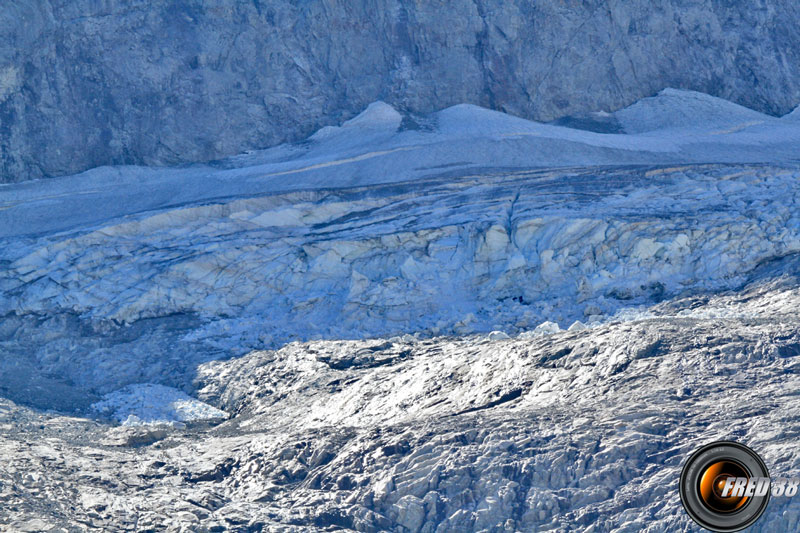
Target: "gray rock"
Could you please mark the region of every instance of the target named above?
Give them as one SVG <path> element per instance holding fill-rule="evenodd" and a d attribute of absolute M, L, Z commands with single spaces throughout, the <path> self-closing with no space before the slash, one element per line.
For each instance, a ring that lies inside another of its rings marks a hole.
<path fill-rule="evenodd" d="M 353 116 L 378 98 L 408 112 L 427 112 L 465 101 L 542 121 L 619 108 L 665 87 L 692 88 L 772 114 L 786 114 L 800 102 L 800 34 L 795 29 L 800 7 L 791 0 L 713 2 L 709 0 L 670 0 L 656 5 L 646 0 L 579 3 L 469 0 L 442 3 L 287 1 L 236 3 L 218 1 L 51 2 L 36 0 L 4 3 L 0 8 L 0 183 L 73 173 L 101 165 L 122 164 L 168 165 L 209 160 L 304 137 L 318 128 Z"/>
<path fill-rule="evenodd" d="M 148 426 L 134 427 L 120 426 L 109 430 L 107 436 L 99 442 L 104 445 L 111 446 L 129 447 L 144 446 L 154 443 L 167 437 L 167 429 L 156 426 Z"/>

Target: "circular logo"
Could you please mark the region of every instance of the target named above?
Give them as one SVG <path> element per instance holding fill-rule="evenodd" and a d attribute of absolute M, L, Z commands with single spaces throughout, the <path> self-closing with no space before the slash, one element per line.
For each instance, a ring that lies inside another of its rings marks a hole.
<path fill-rule="evenodd" d="M 686 512 L 702 527 L 715 532 L 735 532 L 750 526 L 760 517 L 766 508 L 770 498 L 769 476 L 766 466 L 760 457 L 751 449 L 735 442 L 719 441 L 705 446 L 694 452 L 684 465 L 680 479 L 680 498 Z"/>

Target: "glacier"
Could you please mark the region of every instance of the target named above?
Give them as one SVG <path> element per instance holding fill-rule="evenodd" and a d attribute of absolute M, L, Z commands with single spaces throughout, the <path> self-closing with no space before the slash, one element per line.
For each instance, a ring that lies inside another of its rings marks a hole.
<path fill-rule="evenodd" d="M 674 490 L 682 461 L 696 446 L 718 438 L 734 438 L 755 445 L 782 476 L 797 475 L 800 457 L 793 449 L 800 293 L 800 125 L 794 112 L 779 119 L 697 92 L 667 89 L 617 112 L 592 115 L 616 131 L 608 133 L 532 121 L 465 104 L 424 115 L 403 113 L 380 101 L 340 126 L 323 128 L 305 141 L 251 152 L 210 164 L 172 168 L 104 167 L 73 176 L 0 185 L 0 449 L 7 462 L 0 465 L 0 525 L 21 531 L 88 529 L 203 531 L 695 531 Z M 776 499 L 752 531 L 794 530 L 800 515 L 794 500 Z"/>

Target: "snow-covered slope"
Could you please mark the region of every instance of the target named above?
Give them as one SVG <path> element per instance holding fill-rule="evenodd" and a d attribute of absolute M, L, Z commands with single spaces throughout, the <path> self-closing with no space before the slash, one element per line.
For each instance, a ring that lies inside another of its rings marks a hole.
<path fill-rule="evenodd" d="M 732 133 L 750 126 L 777 123 L 779 119 L 702 93 L 669 89 L 665 89 L 656 96 L 644 99 L 624 109 L 617 111 L 614 115 L 627 133 L 638 133 L 668 130 L 697 130 L 699 126 L 704 130 L 721 130 Z"/>
<path fill-rule="evenodd" d="M 325 128 L 303 143 L 280 146 L 219 162 L 215 167 L 197 166 L 174 169 L 153 169 L 142 167 L 103 167 L 75 176 L 0 186 L 0 238 L 74 229 L 83 231 L 92 224 L 103 225 L 115 217 L 130 217 L 199 202 L 301 190 L 364 186 L 410 181 L 451 172 L 483 169 L 641 164 L 764 162 L 773 164 L 797 162 L 800 144 L 800 125 L 796 121 L 771 118 L 715 98 L 686 91 L 668 90 L 615 114 L 632 134 L 604 134 L 533 122 L 470 105 L 458 105 L 424 117 L 402 117 L 386 104 L 376 103 L 340 128 Z"/>
<path fill-rule="evenodd" d="M 761 446 L 768 461 L 790 475 L 800 458 L 785 446 L 795 433 L 792 390 L 798 330 L 800 227 L 800 122 L 770 117 L 697 93 L 668 90 L 611 116 L 627 133 L 605 134 L 530 121 L 463 104 L 426 116 L 406 116 L 380 102 L 343 126 L 323 129 L 303 143 L 250 153 L 209 166 L 171 169 L 102 168 L 73 177 L 0 186 L 0 452 L 12 462 L 0 466 L 0 495 L 18 510 L 0 517 L 0 525 L 38 530 L 79 521 L 100 526 L 271 529 L 347 528 L 363 531 L 638 531 L 691 530 L 672 489 L 683 454 L 711 438 L 734 437 Z M 731 392 L 757 386 L 774 394 L 769 408 L 736 413 L 727 401 Z M 765 532 L 794 527 L 799 508 L 786 501 L 757 527 Z M 96 457 L 97 476 L 80 474 L 85 456 Z M 47 511 L 36 505 L 42 493 L 55 502 Z M 124 483 L 106 481 L 124 471 Z"/>
<path fill-rule="evenodd" d="M 798 107 L 784 117 L 783 118 L 787 120 L 796 120 L 800 119 L 800 106 L 798 106 Z"/>

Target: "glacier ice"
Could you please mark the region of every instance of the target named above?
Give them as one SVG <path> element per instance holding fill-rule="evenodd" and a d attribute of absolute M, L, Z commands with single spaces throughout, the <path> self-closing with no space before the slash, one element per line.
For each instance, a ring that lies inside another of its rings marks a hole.
<path fill-rule="evenodd" d="M 426 335 L 488 333 L 497 329 L 516 335 L 551 320 L 566 330 L 574 321 L 610 317 L 621 309 L 644 305 L 688 291 L 733 289 L 747 281 L 752 271 L 764 262 L 800 251 L 800 220 L 797 215 L 798 171 L 790 166 L 718 165 L 675 169 L 659 167 L 474 172 L 451 179 L 423 179 L 400 187 L 389 185 L 301 194 L 289 193 L 176 208 L 81 231 L 18 241 L 7 256 L 8 267 L 0 282 L 8 296 L 0 302 L 0 312 L 24 316 L 69 314 L 94 324 L 134 324 L 167 316 L 186 316 L 186 328 L 170 346 L 150 346 L 147 357 L 129 359 L 112 372 L 95 372 L 94 362 L 117 360 L 106 346 L 81 348 L 88 374 L 67 358 L 51 356 L 54 340 L 37 346 L 37 363 L 46 371 L 92 387 L 152 381 L 162 372 L 153 363 L 192 366 L 223 353 L 242 354 L 257 348 L 272 348 L 292 340 L 362 338 L 420 332 Z M 177 349 L 183 362 L 168 353 Z"/>
<path fill-rule="evenodd" d="M 250 153 L 214 165 L 177 168 L 107 167 L 67 178 L 0 186 L 0 456 L 0 526 L 16 530 L 71 528 L 267 531 L 691 531 L 674 488 L 682 461 L 696 446 L 721 437 L 742 440 L 760 450 L 773 471 L 797 476 L 800 456 L 794 451 L 800 292 L 799 125 L 791 117 L 773 118 L 697 93 L 669 90 L 612 115 L 627 133 L 605 134 L 531 122 L 464 104 L 419 118 L 425 127 L 407 128 L 402 114 L 380 102 L 340 127 L 325 128 L 304 143 Z M 752 531 L 796 530 L 800 508 L 793 500 L 776 500 Z"/>
<path fill-rule="evenodd" d="M 171 424 L 213 420 L 220 421 L 228 417 L 226 413 L 187 395 L 181 391 L 160 385 L 150 384 L 134 384 L 105 395 L 101 400 L 92 404 L 92 409 L 111 418 L 125 426 L 134 426 L 156 424 Z"/>

